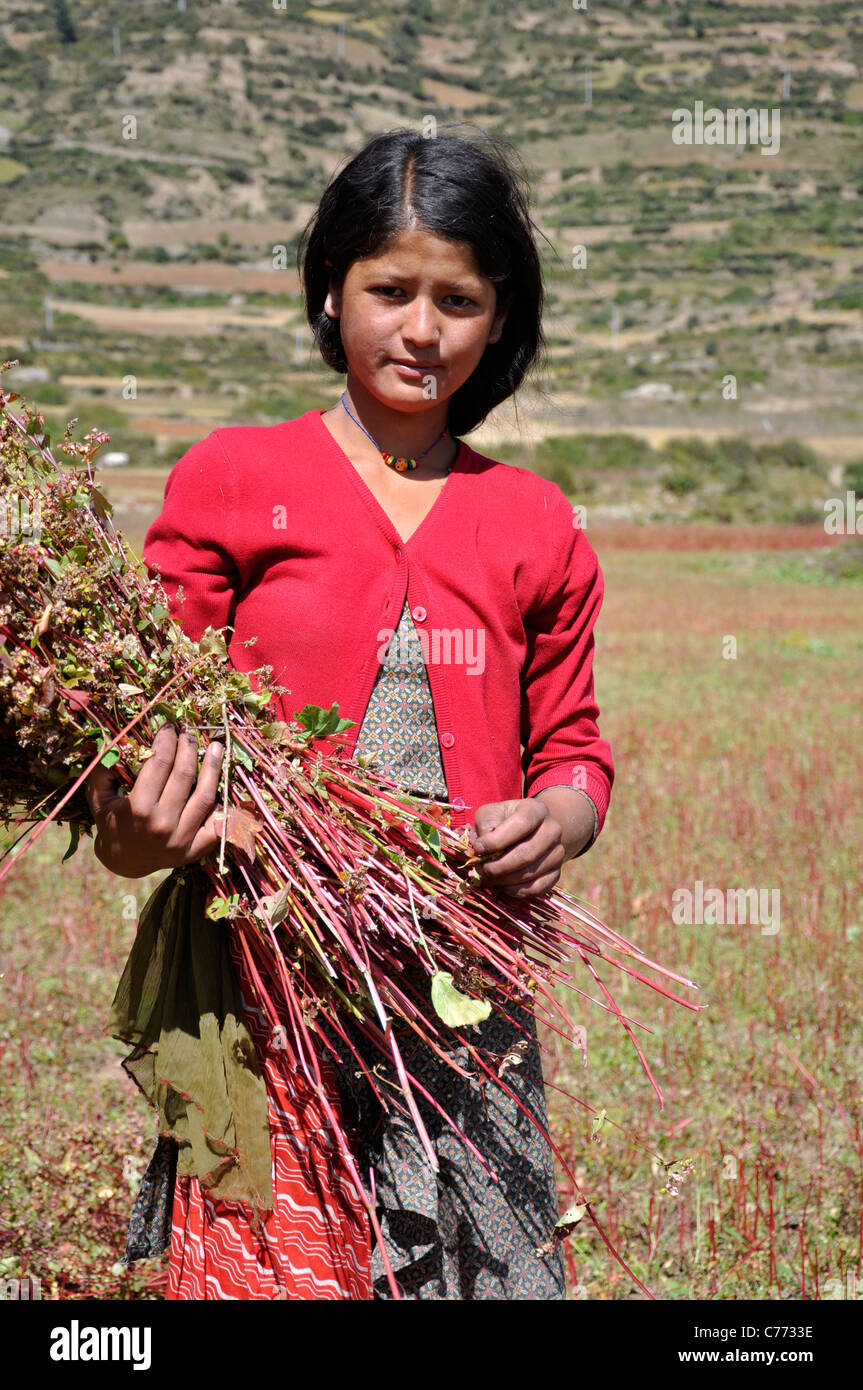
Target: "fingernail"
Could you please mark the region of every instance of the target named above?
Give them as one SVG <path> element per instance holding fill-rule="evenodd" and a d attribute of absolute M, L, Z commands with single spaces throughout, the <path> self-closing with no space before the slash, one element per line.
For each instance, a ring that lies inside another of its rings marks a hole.
<path fill-rule="evenodd" d="M 224 748 L 222 744 L 218 742 L 213 742 L 210 746 L 210 750 L 214 759 L 219 757 L 224 753 Z"/>

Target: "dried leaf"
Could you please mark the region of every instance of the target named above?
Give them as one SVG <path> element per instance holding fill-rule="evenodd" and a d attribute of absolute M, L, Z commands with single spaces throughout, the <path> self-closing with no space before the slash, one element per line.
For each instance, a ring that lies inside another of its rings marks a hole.
<path fill-rule="evenodd" d="M 94 485 L 89 484 L 90 502 L 95 512 L 102 517 L 110 517 L 113 513 L 113 506 L 105 497 L 103 493 Z"/>
<path fill-rule="evenodd" d="M 50 674 L 44 677 L 40 687 L 40 693 L 39 704 L 45 708 L 50 708 L 56 698 L 56 694 L 54 682 Z"/>
<path fill-rule="evenodd" d="M 288 740 L 290 736 L 287 724 L 283 721 L 273 721 L 273 722 L 263 725 L 261 729 L 262 736 L 269 741 L 278 745 Z"/>
<path fill-rule="evenodd" d="M 510 1067 L 523 1064 L 530 1050 L 530 1042 L 526 1038 L 516 1043 L 503 1057 L 498 1068 L 498 1077 L 502 1077 Z"/>
<path fill-rule="evenodd" d="M 287 886 L 282 889 L 261 899 L 261 906 L 273 925 L 280 923 L 286 916 L 290 905 L 290 892 Z"/>
<path fill-rule="evenodd" d="M 67 700 L 72 711 L 80 711 L 86 709 L 92 698 L 91 694 L 82 690 L 59 687 L 59 692 L 62 697 Z"/>
<path fill-rule="evenodd" d="M 263 829 L 263 824 L 250 813 L 237 807 L 233 807 L 228 810 L 227 819 L 226 840 L 246 854 L 251 861 L 255 859 L 255 833 Z M 216 829 L 220 831 L 224 818 L 223 812 L 216 811 L 213 817 Z"/>
<path fill-rule="evenodd" d="M 199 650 L 202 655 L 214 655 L 219 659 L 228 660 L 228 652 L 224 637 L 211 626 L 207 626 L 198 643 Z"/>

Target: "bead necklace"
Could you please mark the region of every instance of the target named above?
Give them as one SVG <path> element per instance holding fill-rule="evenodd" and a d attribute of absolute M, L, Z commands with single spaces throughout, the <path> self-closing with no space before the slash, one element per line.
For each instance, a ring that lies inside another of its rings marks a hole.
<path fill-rule="evenodd" d="M 448 433 L 445 428 L 429 447 L 415 458 L 407 458 L 393 455 L 382 449 L 378 443 L 356 418 L 347 406 L 343 392 L 340 399 L 347 413 L 363 431 L 382 455 L 384 462 L 396 471 L 401 472 L 416 469 L 420 460 Z M 451 466 L 446 471 L 451 472 Z"/>

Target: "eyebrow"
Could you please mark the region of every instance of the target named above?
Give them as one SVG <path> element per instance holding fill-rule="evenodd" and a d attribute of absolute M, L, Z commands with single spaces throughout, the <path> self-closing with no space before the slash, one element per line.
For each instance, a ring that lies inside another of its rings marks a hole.
<path fill-rule="evenodd" d="M 465 282 L 455 280 L 443 280 L 438 283 L 445 286 L 449 289 L 463 295 L 476 294 L 480 287 L 478 282 Z M 411 276 L 403 275 L 395 271 L 385 268 L 369 275 L 372 280 L 386 279 L 406 283 L 411 280 Z"/>

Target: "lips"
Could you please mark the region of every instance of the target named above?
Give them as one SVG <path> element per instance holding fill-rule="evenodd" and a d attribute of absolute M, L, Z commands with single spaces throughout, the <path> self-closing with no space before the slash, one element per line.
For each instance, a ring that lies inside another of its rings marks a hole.
<path fill-rule="evenodd" d="M 400 365 L 409 368 L 417 370 L 428 370 L 440 368 L 441 363 L 423 362 L 411 361 L 400 359 L 391 359 L 396 365 Z"/>

